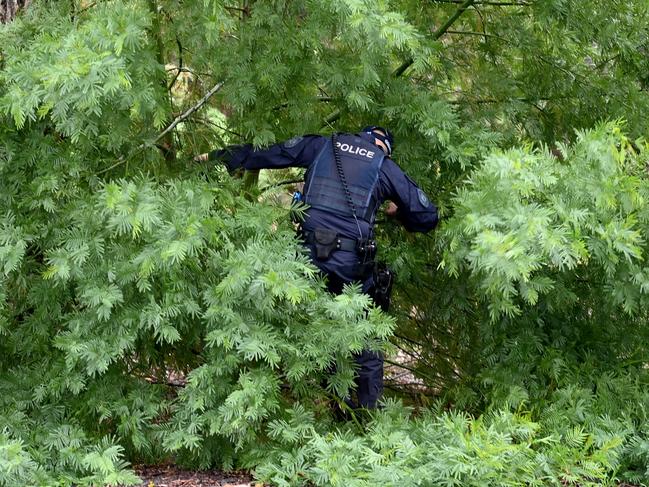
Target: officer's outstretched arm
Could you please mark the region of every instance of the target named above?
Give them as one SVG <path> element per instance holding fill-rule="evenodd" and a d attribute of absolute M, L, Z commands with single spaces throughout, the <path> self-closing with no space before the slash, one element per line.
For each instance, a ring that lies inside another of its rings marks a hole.
<path fill-rule="evenodd" d="M 315 158 L 326 141 L 324 137 L 313 135 L 306 135 L 291 139 L 283 143 L 275 144 L 263 149 L 255 149 L 249 144 L 245 145 L 231 146 L 208 153 L 207 159 L 217 161 L 225 164 L 230 172 L 243 168 L 248 170 L 265 169 L 278 169 L 292 167 L 307 167 Z M 199 158 L 204 159 L 202 154 Z"/>
<path fill-rule="evenodd" d="M 394 161 L 386 158 L 382 167 L 380 181 L 383 199 L 392 200 L 397 206 L 396 218 L 407 230 L 413 232 L 427 232 L 435 228 L 438 222 L 438 214 L 436 206 L 430 202 L 426 194 L 399 167 Z"/>

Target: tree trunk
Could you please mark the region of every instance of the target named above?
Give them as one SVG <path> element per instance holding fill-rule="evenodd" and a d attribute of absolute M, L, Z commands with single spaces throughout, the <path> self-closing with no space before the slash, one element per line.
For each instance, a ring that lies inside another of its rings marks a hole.
<path fill-rule="evenodd" d="M 152 15 L 153 23 L 151 29 L 151 33 L 156 45 L 156 57 L 159 64 L 164 67 L 167 61 L 166 53 L 162 36 L 162 29 L 159 16 L 160 12 L 158 8 L 157 0 L 148 0 L 148 5 Z M 173 134 L 170 132 L 163 137 L 158 146 L 161 151 L 163 156 L 168 163 L 173 163 L 176 159 L 176 152 Z M 171 99 L 171 93 L 168 93 L 168 100 L 170 112 L 174 112 Z M 167 80 L 166 77 L 160 81 L 162 85 L 167 90 Z"/>
<path fill-rule="evenodd" d="M 0 0 L 0 23 L 7 23 L 13 20 L 20 9 L 26 7 L 30 4 L 31 0 Z"/>

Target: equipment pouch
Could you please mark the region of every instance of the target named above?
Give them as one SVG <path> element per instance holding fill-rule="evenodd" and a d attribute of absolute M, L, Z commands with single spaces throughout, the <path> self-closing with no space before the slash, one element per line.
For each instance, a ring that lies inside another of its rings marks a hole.
<path fill-rule="evenodd" d="M 390 306 L 392 290 L 395 277 L 395 273 L 383 262 L 377 262 L 373 274 L 373 286 L 370 290 L 369 293 L 376 305 L 380 307 L 382 310 L 387 312 Z"/>
<path fill-rule="evenodd" d="M 319 260 L 325 260 L 329 258 L 331 253 L 339 247 L 339 243 L 338 234 L 334 231 L 326 229 L 315 229 L 313 233 L 314 235 L 314 245 L 316 249 L 316 258 Z"/>

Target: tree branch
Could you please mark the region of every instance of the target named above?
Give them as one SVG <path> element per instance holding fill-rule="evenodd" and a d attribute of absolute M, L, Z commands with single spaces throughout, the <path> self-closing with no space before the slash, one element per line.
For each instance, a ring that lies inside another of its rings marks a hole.
<path fill-rule="evenodd" d="M 474 4 L 477 5 L 483 5 L 504 7 L 509 6 L 518 6 L 527 7 L 532 6 L 532 3 L 523 1 L 516 2 L 514 1 L 507 1 L 501 2 L 495 1 L 483 0 L 481 1 L 475 1 Z M 438 3 L 459 4 L 463 3 L 463 0 L 432 0 L 433 3 Z"/>
<path fill-rule="evenodd" d="M 454 14 L 438 29 L 435 32 L 432 36 L 433 40 L 437 40 L 446 33 L 453 24 L 469 7 L 476 3 L 476 0 L 463 0 L 460 6 Z M 409 58 L 400 65 L 393 73 L 393 77 L 399 77 L 414 63 L 414 59 Z M 330 114 L 323 122 L 324 126 L 329 125 L 338 120 L 342 114 L 342 110 L 337 110 Z"/>
<path fill-rule="evenodd" d="M 215 94 L 221 89 L 224 83 L 219 81 L 215 86 L 211 88 L 205 96 L 196 104 L 189 109 L 185 112 L 177 117 L 167 128 L 156 137 L 153 142 L 155 143 L 176 127 L 177 125 L 190 116 L 199 109 Z"/>
<path fill-rule="evenodd" d="M 476 0 L 464 0 L 453 15 L 448 19 L 446 23 L 436 30 L 432 36 L 433 40 L 437 40 L 446 33 L 457 19 L 471 6 L 476 3 Z M 397 77 L 401 76 L 414 62 L 414 58 L 410 58 L 405 61 L 394 71 L 393 75 Z"/>
<path fill-rule="evenodd" d="M 464 31 L 448 30 L 447 32 L 448 34 L 467 35 L 477 36 L 488 37 L 496 38 L 500 40 L 507 41 L 507 39 L 501 36 L 495 34 L 491 34 L 483 32 L 469 31 Z"/>
<path fill-rule="evenodd" d="M 508 102 L 513 102 L 515 101 L 523 103 L 550 102 L 557 100 L 573 100 L 578 97 L 572 96 L 556 96 L 554 97 L 536 97 L 532 98 L 528 97 L 495 98 L 472 98 L 468 97 L 447 101 L 449 103 L 453 105 L 459 105 L 464 103 L 471 104 L 494 104 Z"/>
<path fill-rule="evenodd" d="M 197 117 L 187 121 L 187 123 L 197 123 L 201 124 L 215 127 L 221 130 L 229 133 L 234 135 L 239 138 L 243 138 L 241 134 L 226 127 L 218 124 L 209 119 L 205 119 Z"/>
<path fill-rule="evenodd" d="M 125 157 L 121 157 L 117 162 L 109 167 L 98 172 L 97 175 L 107 172 L 122 164 L 131 157 L 147 147 L 153 145 L 169 133 L 180 123 L 189 117 L 198 110 L 215 94 L 221 89 L 225 82 L 219 82 L 213 87 L 194 105 L 182 114 L 176 117 L 170 125 L 168 126 L 151 141 L 140 145 Z"/>
<path fill-rule="evenodd" d="M 300 178 L 301 179 L 296 179 L 284 180 L 277 183 L 273 183 L 266 186 L 260 189 L 261 192 L 263 192 L 280 186 L 292 184 L 296 184 L 304 182 L 304 179 Z"/>
<path fill-rule="evenodd" d="M 180 74 L 183 70 L 183 47 L 178 36 L 177 32 L 175 32 L 175 38 L 178 49 L 178 65 L 176 69 L 176 73 L 174 79 L 168 84 L 167 88 L 169 92 L 170 99 L 174 99 L 173 98 L 171 91 L 173 87 L 179 78 Z M 169 21 L 172 26 L 174 25 L 173 17 L 165 10 L 163 10 L 164 15 Z"/>
<path fill-rule="evenodd" d="M 232 6 L 224 6 L 224 8 L 228 10 L 240 12 L 244 14 L 249 14 L 249 10 L 245 8 L 236 7 Z"/>
<path fill-rule="evenodd" d="M 178 47 L 179 55 L 178 66 L 174 79 L 169 83 L 168 88 L 169 91 L 173 88 L 179 77 L 181 72 L 183 71 L 183 61 L 182 52 L 183 48 L 181 43 L 177 35 L 176 36 L 176 42 Z"/>

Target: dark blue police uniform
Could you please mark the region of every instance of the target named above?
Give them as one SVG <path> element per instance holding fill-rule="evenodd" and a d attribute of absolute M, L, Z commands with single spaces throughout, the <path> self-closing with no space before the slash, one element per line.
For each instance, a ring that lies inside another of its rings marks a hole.
<path fill-rule="evenodd" d="M 211 153 L 209 157 L 223 160 L 231 171 L 242 167 L 248 170 L 299 167 L 306 168 L 304 194 L 308 207 L 302 227 L 305 236 L 324 229 L 333 232 L 345 241 L 367 241 L 373 237 L 373 225 L 378 208 L 386 200 L 393 201 L 398 206 L 397 219 L 410 232 L 427 232 L 435 228 L 438 221 L 437 209 L 418 186 L 375 144 L 373 135 L 363 132 L 359 134 L 338 134 L 335 138 L 339 160 L 348 189 L 342 185 L 333 150 L 334 138 L 312 135 L 301 136 L 255 151 L 251 145 L 233 147 Z M 306 243 L 310 250 L 313 263 L 328 276 L 330 292 L 339 293 L 346 282 L 361 281 L 364 293 L 372 288 L 372 274 L 365 271 L 359 263 L 363 258 L 358 251 L 349 246 L 335 250 L 326 257 L 318 256 L 314 243 Z M 383 389 L 383 358 L 378 352 L 364 351 L 355 358 L 360 368 L 356 382 L 359 407 L 375 408 Z"/>

